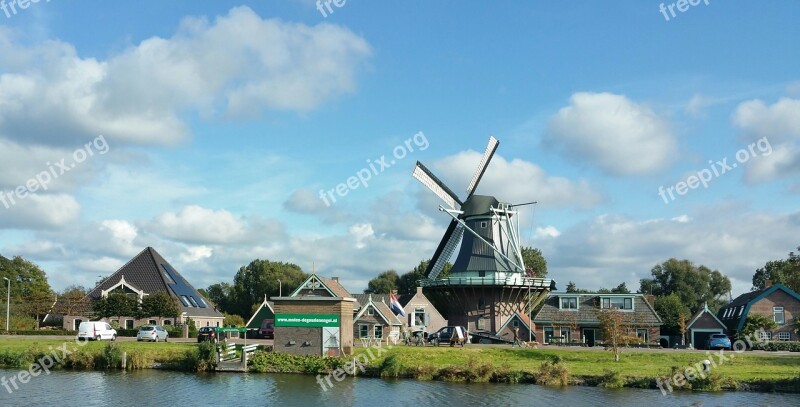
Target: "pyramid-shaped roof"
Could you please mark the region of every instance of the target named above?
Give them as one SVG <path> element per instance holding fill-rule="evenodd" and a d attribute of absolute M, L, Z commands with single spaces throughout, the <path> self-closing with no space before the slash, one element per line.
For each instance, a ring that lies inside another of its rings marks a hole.
<path fill-rule="evenodd" d="M 181 312 L 186 312 L 189 317 L 199 316 L 204 317 L 223 317 L 223 315 L 207 302 L 205 298 L 190 284 L 152 247 L 147 247 L 113 274 L 88 293 L 86 299 L 95 300 L 100 298 L 113 289 L 121 286 L 135 292 L 142 292 L 146 294 L 153 294 L 159 292 L 164 292 L 179 300 Z"/>

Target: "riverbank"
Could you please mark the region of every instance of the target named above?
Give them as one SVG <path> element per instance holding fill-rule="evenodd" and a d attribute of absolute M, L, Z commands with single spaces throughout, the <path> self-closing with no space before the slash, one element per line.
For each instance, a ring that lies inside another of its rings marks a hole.
<path fill-rule="evenodd" d="M 581 385 L 614 388 L 628 387 L 659 389 L 658 378 L 663 382 L 679 373 L 684 374 L 687 368 L 697 366 L 704 358 L 713 362 L 709 375 L 689 381 L 684 390 L 735 390 L 800 393 L 800 354 L 778 354 L 762 352 L 724 352 L 721 359 L 718 351 L 711 354 L 666 350 L 643 352 L 623 352 L 620 362 L 614 362 L 612 353 L 598 350 L 481 348 L 477 347 L 455 348 L 416 347 L 396 346 L 371 359 L 366 374 L 373 376 L 468 382 L 530 383 L 549 385 Z M 364 353 L 366 349 L 358 349 L 356 355 Z"/>
<path fill-rule="evenodd" d="M 599 350 L 556 349 L 516 349 L 482 346 L 469 346 L 464 348 L 396 346 L 390 349 L 384 346 L 381 350 L 358 348 L 351 358 L 334 358 L 306 357 L 257 351 L 250 359 L 250 372 L 318 374 L 326 375 L 344 367 L 355 359 L 365 362 L 363 371 L 357 368 L 357 375 L 375 377 L 474 383 L 530 383 L 555 386 L 598 386 L 612 388 L 659 388 L 657 378 L 673 377 L 707 358 L 715 362 L 707 378 L 690 381 L 683 389 L 718 391 L 729 390 L 800 393 L 800 354 L 779 354 L 763 352 L 725 353 L 722 362 L 717 352 L 708 357 L 705 353 L 668 350 L 623 352 L 620 362 L 614 362 L 612 353 Z M 84 342 L 56 339 L 21 339 L 6 337 L 0 339 L 0 368 L 26 369 L 46 357 L 57 358 L 51 369 L 102 370 L 122 368 L 122 352 L 126 353 L 126 369 L 162 369 L 182 371 L 199 371 L 214 370 L 214 347 L 209 342 L 199 346 L 195 343 Z"/>

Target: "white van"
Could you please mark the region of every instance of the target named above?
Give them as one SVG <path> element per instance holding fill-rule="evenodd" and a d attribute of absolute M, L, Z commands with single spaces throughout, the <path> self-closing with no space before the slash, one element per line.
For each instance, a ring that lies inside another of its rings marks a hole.
<path fill-rule="evenodd" d="M 117 336 L 117 331 L 111 327 L 108 323 L 99 321 L 93 321 L 89 322 L 82 322 L 79 326 L 77 340 L 99 340 L 108 339 L 114 341 Z"/>

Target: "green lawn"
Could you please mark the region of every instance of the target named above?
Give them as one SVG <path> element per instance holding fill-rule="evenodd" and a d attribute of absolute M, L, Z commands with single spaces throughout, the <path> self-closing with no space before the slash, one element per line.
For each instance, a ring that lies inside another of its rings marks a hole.
<path fill-rule="evenodd" d="M 702 353 L 669 350 L 650 352 L 623 352 L 620 362 L 614 362 L 612 351 L 580 350 L 557 350 L 468 347 L 464 348 L 435 347 L 394 346 L 370 364 L 374 366 L 380 365 L 383 359 L 389 355 L 394 355 L 401 366 L 406 368 L 428 366 L 438 369 L 455 366 L 465 366 L 470 363 L 487 364 L 499 370 L 535 372 L 543 362 L 555 356 L 560 357 L 569 369 L 570 374 L 577 376 L 598 376 L 603 374 L 605 369 L 617 371 L 623 376 L 631 378 L 644 378 L 668 375 L 672 366 L 688 367 L 708 357 Z M 726 358 L 733 355 L 733 359 L 727 359 L 720 365 L 711 369 L 729 378 L 747 381 L 763 379 L 770 380 L 794 378 L 800 376 L 800 354 L 784 355 L 775 355 L 747 352 L 740 354 L 725 352 Z M 719 359 L 714 353 L 712 360 L 717 364 Z M 363 353 L 364 349 L 359 348 L 356 354 Z"/>
<path fill-rule="evenodd" d="M 85 349 L 88 351 L 101 351 L 111 341 L 98 341 L 82 342 L 78 343 L 74 340 L 42 338 L 34 338 L 0 337 L 0 351 L 8 350 L 13 351 L 23 351 L 31 349 L 38 350 L 47 350 L 50 346 L 54 349 L 62 347 L 66 342 L 67 350 Z M 114 341 L 113 343 L 119 346 L 122 351 L 143 350 L 151 350 L 161 352 L 189 350 L 196 346 L 196 343 L 185 343 L 163 342 L 156 343 L 144 342 L 130 342 Z"/>

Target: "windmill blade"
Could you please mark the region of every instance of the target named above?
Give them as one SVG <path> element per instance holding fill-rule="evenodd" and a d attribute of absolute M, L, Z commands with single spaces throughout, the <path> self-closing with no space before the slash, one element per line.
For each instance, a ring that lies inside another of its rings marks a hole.
<path fill-rule="evenodd" d="M 490 137 L 487 147 L 475 173 L 467 189 L 468 198 L 472 196 L 479 183 L 495 152 L 499 145 L 499 141 L 493 136 Z"/>
<path fill-rule="evenodd" d="M 464 227 L 460 223 L 452 219 L 437 249 L 429 263 L 425 275 L 430 279 L 436 279 L 442 270 L 444 266 L 452 256 L 455 249 L 460 243 L 462 239 L 464 231 Z"/>
<path fill-rule="evenodd" d="M 458 198 L 456 194 L 451 190 L 442 182 L 420 162 L 418 161 L 414 171 L 413 176 L 432 191 L 449 205 L 450 209 L 456 209 L 455 203 L 459 203 L 459 207 L 463 203 Z"/>

